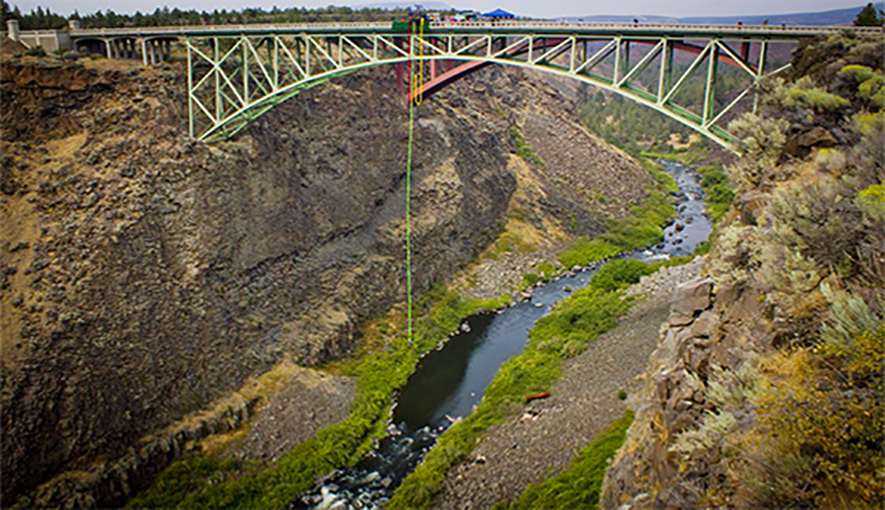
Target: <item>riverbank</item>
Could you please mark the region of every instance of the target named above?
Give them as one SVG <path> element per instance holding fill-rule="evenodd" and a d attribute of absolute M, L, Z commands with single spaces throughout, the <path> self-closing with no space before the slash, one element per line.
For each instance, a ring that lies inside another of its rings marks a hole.
<path fill-rule="evenodd" d="M 577 450 L 588 443 L 624 413 L 625 408 L 635 405 L 630 396 L 642 385 L 637 378 L 645 369 L 649 356 L 657 344 L 659 329 L 668 316 L 673 289 L 680 283 L 693 279 L 699 274 L 704 258 L 699 257 L 682 266 L 664 268 L 630 288 L 627 294 L 648 296 L 622 317 L 618 326 L 590 342 L 584 352 L 564 364 L 561 378 L 551 391 L 551 397 L 528 404 L 524 411 L 487 430 L 473 454 L 473 461 L 460 464 L 449 472 L 435 503 L 440 508 L 486 508 L 500 501 L 513 502 L 529 483 L 538 483 L 568 467 Z M 619 389 L 626 391 L 628 398 L 622 401 L 618 398 Z"/>

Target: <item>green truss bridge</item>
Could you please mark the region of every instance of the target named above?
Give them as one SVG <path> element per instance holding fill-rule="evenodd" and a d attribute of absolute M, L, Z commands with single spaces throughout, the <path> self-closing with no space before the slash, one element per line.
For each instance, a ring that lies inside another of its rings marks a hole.
<path fill-rule="evenodd" d="M 230 138 L 254 119 L 302 91 L 336 77 L 370 67 L 396 64 L 401 71 L 409 61 L 414 72 L 426 78 L 416 92 L 424 98 L 460 77 L 495 63 L 539 70 L 580 81 L 623 96 L 655 110 L 691 128 L 728 149 L 735 141 L 723 126 L 738 113 L 755 107 L 754 93 L 762 81 L 789 68 L 789 50 L 803 38 L 852 30 L 882 33 L 880 28 L 865 29 L 837 27 L 665 25 L 565 23 L 538 21 L 436 23 L 409 31 L 407 23 L 331 23 L 201 26 L 84 30 L 69 30 L 70 39 L 77 48 L 103 46 L 109 57 L 143 58 L 145 65 L 170 56 L 170 42 L 183 43 L 186 56 L 190 136 L 204 141 Z"/>

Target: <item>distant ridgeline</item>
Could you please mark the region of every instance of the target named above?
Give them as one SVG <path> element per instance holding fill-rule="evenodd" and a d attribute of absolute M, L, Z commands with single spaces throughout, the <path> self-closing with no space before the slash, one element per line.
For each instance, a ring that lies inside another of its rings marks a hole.
<path fill-rule="evenodd" d="M 79 20 L 81 28 L 111 28 L 157 26 L 241 24 L 260 23 L 360 21 L 378 21 L 407 16 L 407 9 L 399 7 L 386 8 L 381 6 L 357 8 L 332 6 L 308 9 L 303 7 L 275 8 L 268 10 L 257 8 L 248 8 L 237 11 L 224 9 L 209 11 L 170 9 L 166 7 L 156 9 L 151 13 L 118 14 L 109 9 L 105 12 L 97 11 L 92 14 L 80 14 L 75 11 L 70 17 L 59 15 L 41 7 L 32 10 L 27 14 L 22 14 L 18 7 L 12 7 L 3 0 L 0 0 L 0 20 L 4 26 L 7 19 L 18 19 L 22 30 L 59 29 L 67 28 L 68 20 Z"/>
<path fill-rule="evenodd" d="M 785 24 L 790 25 L 809 25 L 814 26 L 851 24 L 864 7 L 860 5 L 856 7 L 819 12 L 761 15 L 714 17 L 693 17 L 677 18 L 662 16 L 610 16 L 600 16 L 590 15 L 582 17 L 570 17 L 566 20 L 581 20 L 587 22 L 631 22 L 635 19 L 640 22 L 651 23 L 678 23 L 701 24 L 735 24 L 739 22 L 749 25 L 753 25 L 767 23 L 773 25 Z M 885 10 L 885 2 L 874 2 L 873 6 L 878 10 Z"/>
<path fill-rule="evenodd" d="M 222 10 L 205 11 L 158 8 L 151 13 L 119 14 L 110 9 L 89 14 L 80 14 L 76 11 L 69 17 L 38 7 L 23 15 L 17 6 L 11 6 L 4 0 L 0 0 L 0 26 L 5 26 L 6 19 L 18 19 L 22 30 L 61 29 L 66 28 L 68 20 L 79 20 L 81 28 L 110 28 L 177 25 L 223 24 L 331 21 L 379 21 L 407 15 L 408 10 L 403 3 L 378 3 L 355 8 L 333 6 L 314 8 L 296 7 L 266 10 L 259 8 L 248 8 L 240 10 Z M 630 15 L 602 15 L 574 16 L 562 18 L 567 21 L 604 22 L 632 22 L 636 20 L 649 23 L 729 24 L 743 23 L 749 25 L 765 23 L 775 25 L 838 25 L 851 24 L 864 6 L 819 12 L 765 15 L 714 17 L 695 17 L 677 18 L 662 16 Z M 428 2 L 422 6 L 444 13 L 453 13 L 457 11 L 440 2 Z M 874 2 L 873 6 L 880 11 L 885 9 L 885 2 Z"/>

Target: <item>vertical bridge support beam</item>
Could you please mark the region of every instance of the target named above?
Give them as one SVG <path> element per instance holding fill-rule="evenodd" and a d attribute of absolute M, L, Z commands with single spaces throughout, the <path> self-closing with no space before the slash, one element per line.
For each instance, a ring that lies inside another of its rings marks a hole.
<path fill-rule="evenodd" d="M 671 43 L 668 39 L 664 38 L 662 42 L 661 60 L 657 96 L 657 104 L 662 105 L 671 85 L 672 78 L 673 58 L 673 48 Z"/>
<path fill-rule="evenodd" d="M 766 40 L 762 40 L 760 44 L 759 55 L 755 82 L 754 101 L 752 109 L 752 113 L 756 113 L 758 109 L 760 94 L 760 83 L 766 72 L 764 71 L 766 63 L 768 44 Z"/>
<path fill-rule="evenodd" d="M 708 68 L 705 89 L 703 112 L 702 121 L 702 125 L 705 129 L 709 127 L 709 121 L 713 118 L 715 105 L 715 88 L 719 48 L 715 40 L 711 40 L 710 45 L 710 50 Z"/>

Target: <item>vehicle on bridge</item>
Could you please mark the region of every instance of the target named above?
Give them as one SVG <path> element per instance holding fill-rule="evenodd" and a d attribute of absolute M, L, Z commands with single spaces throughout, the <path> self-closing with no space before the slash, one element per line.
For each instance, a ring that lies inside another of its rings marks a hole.
<path fill-rule="evenodd" d="M 464 23 L 471 22 L 487 22 L 494 24 L 499 21 L 515 19 L 515 15 L 501 9 L 497 9 L 486 13 L 481 13 L 474 10 L 468 10 L 458 11 L 452 15 L 446 15 L 436 11 L 426 12 L 419 11 L 407 18 L 394 20 L 392 24 L 392 29 L 396 31 L 406 33 L 411 22 L 414 33 L 423 19 L 424 23 L 424 30 L 427 31 L 431 30 L 433 26 Z"/>

